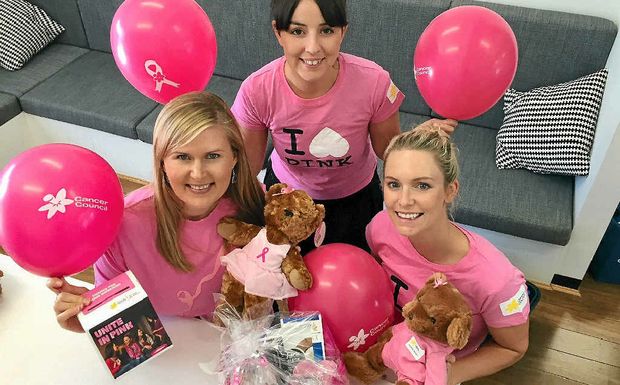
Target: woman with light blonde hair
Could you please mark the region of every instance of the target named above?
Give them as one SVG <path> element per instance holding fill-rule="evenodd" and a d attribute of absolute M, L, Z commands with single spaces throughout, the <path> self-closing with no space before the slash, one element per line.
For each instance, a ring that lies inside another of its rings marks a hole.
<path fill-rule="evenodd" d="M 463 294 L 473 313 L 473 328 L 467 345 L 450 357 L 447 385 L 452 385 L 489 375 L 512 365 L 522 358 L 528 347 L 530 306 L 524 274 L 513 266 L 506 256 L 483 237 L 451 220 L 448 210 L 459 194 L 457 147 L 442 130 L 416 129 L 399 135 L 392 139 L 384 154 L 383 192 L 385 209 L 377 214 L 366 228 L 366 238 L 372 251 L 394 283 L 394 297 L 398 310 L 413 299 L 416 293 L 433 273 L 442 273 Z"/>
<path fill-rule="evenodd" d="M 95 264 L 95 283 L 99 284 L 128 270 L 132 271 L 145 289 L 159 315 L 210 316 L 215 306 L 212 293 L 219 292 L 223 271 L 220 261 L 224 246 L 223 240 L 217 233 L 216 227 L 221 217 L 234 216 L 243 221 L 263 226 L 264 194 L 257 179 L 252 175 L 238 125 L 225 103 L 216 95 L 206 92 L 193 92 L 176 97 L 162 109 L 155 124 L 153 139 L 154 182 L 127 195 L 121 229 L 115 241 Z M 68 284 L 64 279 L 53 278 L 48 281 L 48 287 L 58 293 L 54 307 L 59 324 L 68 330 L 83 331 L 76 316 L 89 301 L 82 296 L 86 289 Z"/>

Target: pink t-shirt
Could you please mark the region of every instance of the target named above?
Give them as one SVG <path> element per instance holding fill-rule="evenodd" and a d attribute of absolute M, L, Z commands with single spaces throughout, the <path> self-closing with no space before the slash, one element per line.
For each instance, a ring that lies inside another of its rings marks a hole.
<path fill-rule="evenodd" d="M 445 385 L 447 381 L 447 371 L 446 356 L 452 352 L 453 348 L 429 338 L 413 333 L 407 326 L 405 322 L 401 322 L 392 328 L 393 335 L 389 342 L 383 347 L 382 355 L 385 365 L 397 372 L 398 380 L 406 381 L 412 385 Z"/>
<path fill-rule="evenodd" d="M 473 320 L 472 334 L 466 347 L 454 354 L 460 357 L 473 353 L 484 340 L 488 332 L 487 327 L 500 328 L 521 325 L 527 321 L 529 314 L 529 302 L 523 273 L 511 264 L 504 254 L 483 237 L 459 227 L 469 240 L 469 251 L 458 263 L 451 265 L 444 265 L 432 263 L 419 254 L 408 239 L 400 234 L 385 210 L 376 215 L 366 229 L 366 237 L 372 252 L 382 260 L 382 265 L 392 280 L 397 297 L 397 304 L 401 307 L 413 299 L 418 291 L 434 272 L 443 272 L 451 283 L 462 293 L 472 310 Z"/>
<path fill-rule="evenodd" d="M 298 292 L 288 281 L 281 268 L 282 261 L 286 256 L 290 248 L 290 244 L 278 245 L 270 243 L 267 238 L 266 229 L 263 228 L 246 246 L 234 250 L 221 258 L 222 263 L 235 278 L 244 284 L 246 292 L 259 296 L 279 300 L 296 296 Z"/>
<path fill-rule="evenodd" d="M 336 199 L 348 196 L 362 189 L 371 181 L 377 162 L 369 138 L 369 124 L 383 122 L 397 111 L 405 97 L 392 82 L 388 73 L 374 62 L 341 52 L 339 59 L 339 73 L 336 82 L 326 94 L 312 99 L 303 99 L 296 95 L 288 84 L 284 74 L 285 57 L 277 59 L 248 77 L 241 86 L 231 110 L 242 126 L 252 130 L 270 130 L 273 139 L 274 151 L 271 156 L 273 170 L 278 179 L 292 187 L 304 190 L 315 199 Z"/>
<path fill-rule="evenodd" d="M 172 267 L 156 249 L 156 223 L 153 193 L 151 186 L 146 186 L 127 195 L 125 199 L 125 209 L 119 234 L 114 242 L 105 253 L 95 264 L 95 283 L 99 284 L 127 270 L 131 270 L 147 293 L 156 311 L 161 315 L 206 316 L 212 313 L 215 305 L 212 293 L 220 293 L 222 277 L 224 270 L 220 262 L 220 257 L 224 252 L 224 240 L 216 233 L 216 225 L 222 217 L 236 215 L 236 208 L 232 201 L 222 198 L 210 215 L 198 221 L 190 221 L 186 220 L 182 222 L 181 239 L 182 248 L 186 257 L 194 266 L 194 270 L 188 273 L 181 272 Z"/>
<path fill-rule="evenodd" d="M 133 359 L 137 359 L 141 357 L 142 356 L 142 352 L 141 348 L 139 344 L 135 342 L 134 342 L 129 345 L 125 345 L 125 348 L 129 356 Z"/>

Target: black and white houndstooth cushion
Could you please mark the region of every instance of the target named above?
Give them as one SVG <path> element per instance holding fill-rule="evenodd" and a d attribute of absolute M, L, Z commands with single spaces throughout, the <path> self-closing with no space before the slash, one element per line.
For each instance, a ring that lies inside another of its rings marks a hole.
<path fill-rule="evenodd" d="M 509 88 L 504 97 L 504 121 L 497 135 L 496 156 L 496 164 L 499 169 L 525 168 L 537 173 L 569 175 L 587 175 L 589 171 L 591 149 L 608 72 L 606 68 L 597 72 L 572 81 L 552 86 L 537 88 L 527 92 L 519 92 Z"/>
<path fill-rule="evenodd" d="M 52 19 L 40 8 L 24 0 L 0 0 L 0 66 L 9 70 L 18 70 L 33 56 L 56 38 L 60 33 L 64 31 L 64 27 Z"/>

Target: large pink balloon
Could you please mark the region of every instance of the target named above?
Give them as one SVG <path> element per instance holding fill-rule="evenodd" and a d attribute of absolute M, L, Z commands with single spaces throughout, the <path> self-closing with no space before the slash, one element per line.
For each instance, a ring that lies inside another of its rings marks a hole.
<path fill-rule="evenodd" d="M 114 171 L 104 159 L 90 150 L 67 144 L 47 144 L 30 149 L 13 158 L 0 173 L 0 230 L 2 246 L 17 264 L 33 273 L 44 276 L 62 276 L 76 273 L 91 265 L 105 250 L 115 238 L 119 228 L 123 211 L 123 195 L 119 180 Z"/>
<path fill-rule="evenodd" d="M 202 91 L 208 83 L 216 66 L 217 48 L 215 32 L 207 15 L 201 7 L 193 0 L 126 0 L 118 8 L 113 19 L 110 32 L 111 47 L 116 64 L 125 78 L 139 91 L 146 96 L 160 103 L 165 103 L 177 96 L 192 91 Z"/>
<path fill-rule="evenodd" d="M 418 40 L 414 56 L 414 66 L 415 78 L 419 91 L 429 106 L 439 115 L 458 120 L 467 120 L 480 115 L 488 110 L 499 100 L 510 85 L 516 72 L 518 57 L 517 41 L 511 28 L 503 18 L 492 10 L 478 6 L 462 6 L 445 11 L 434 19 L 427 27 Z"/>
<path fill-rule="evenodd" d="M 288 300 L 292 310 L 320 311 L 333 335 L 336 343 L 341 352 L 348 351 L 364 351 L 375 343 L 380 335 L 392 324 L 394 317 L 392 286 L 387 275 L 373 257 L 364 251 L 351 245 L 334 243 L 319 247 L 306 255 L 304 260 L 314 279 L 313 287 L 307 291 L 300 291 L 298 296 Z"/>

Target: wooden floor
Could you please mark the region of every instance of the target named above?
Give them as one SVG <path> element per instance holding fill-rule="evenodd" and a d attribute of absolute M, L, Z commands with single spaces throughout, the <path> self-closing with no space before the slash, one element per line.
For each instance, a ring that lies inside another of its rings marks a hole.
<path fill-rule="evenodd" d="M 580 288 L 580 296 L 542 288 L 542 299 L 531 316 L 530 337 L 530 348 L 524 358 L 514 366 L 492 376 L 466 383 L 468 385 L 502 385 L 506 384 L 543 385 L 576 385 L 580 384 L 603 385 L 620 385 L 620 285 L 600 284 L 587 275 Z M 128 192 L 140 186 L 141 182 L 122 178 L 124 191 Z M 90 282 L 94 281 L 91 269 L 77 275 L 77 277 Z"/>

